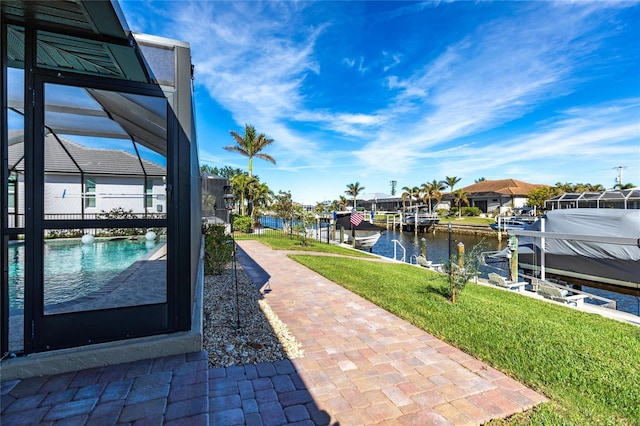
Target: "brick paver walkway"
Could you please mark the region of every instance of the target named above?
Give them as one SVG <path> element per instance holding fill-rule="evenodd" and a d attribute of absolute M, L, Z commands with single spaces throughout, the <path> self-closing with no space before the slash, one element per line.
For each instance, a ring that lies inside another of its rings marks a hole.
<path fill-rule="evenodd" d="M 208 387 L 207 352 L 203 352 L 152 359 L 63 374 L 2 382 L 1 391 L 2 412 L 0 422 L 1 426 L 18 425 L 93 425 L 138 424 L 142 425 L 179 424 L 207 425 L 208 419 Z"/>
<path fill-rule="evenodd" d="M 492 418 L 504 417 L 544 402 L 545 398 L 483 363 L 448 345 L 287 258 L 286 252 L 269 250 L 257 241 L 242 241 L 238 244 L 260 267 L 248 265 L 249 274 L 261 285 L 268 280 L 272 291 L 265 295 L 271 307 L 304 347 L 305 358 L 277 362 L 207 370 L 207 353 L 203 352 L 142 361 L 52 376 L 2 382 L 0 425 L 107 425 L 116 424 L 139 425 L 270 425 L 293 424 L 305 425 L 444 424 L 480 424 Z"/>
<path fill-rule="evenodd" d="M 305 358 L 291 360 L 297 375 L 302 380 L 317 409 L 329 415 L 331 424 L 352 425 L 393 424 L 480 424 L 492 418 L 504 417 L 531 408 L 547 399 L 496 370 L 421 330 L 287 258 L 286 252 L 271 250 L 257 241 L 241 241 L 238 245 L 268 273 L 271 292 L 264 295 L 272 309 L 287 326 L 305 350 Z"/>

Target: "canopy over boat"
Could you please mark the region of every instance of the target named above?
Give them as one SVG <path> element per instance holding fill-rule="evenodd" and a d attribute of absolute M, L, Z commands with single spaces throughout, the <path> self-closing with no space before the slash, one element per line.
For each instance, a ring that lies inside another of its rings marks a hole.
<path fill-rule="evenodd" d="M 576 277 L 583 275 L 588 279 L 619 285 L 638 287 L 640 282 L 640 209 L 562 209 L 548 212 L 545 216 L 544 224 L 545 234 L 545 263 L 549 271 L 555 270 Z M 541 262 L 540 253 L 540 237 L 519 236 L 519 258 L 521 266 L 539 266 Z M 537 221 L 522 231 L 526 234 L 530 231 L 541 231 L 543 222 Z M 556 236 L 563 238 L 553 238 L 551 234 L 564 234 Z"/>

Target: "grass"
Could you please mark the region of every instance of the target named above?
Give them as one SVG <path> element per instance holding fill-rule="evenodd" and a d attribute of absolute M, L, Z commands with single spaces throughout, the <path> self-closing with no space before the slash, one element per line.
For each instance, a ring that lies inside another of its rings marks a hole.
<path fill-rule="evenodd" d="M 480 217 L 464 217 L 463 215 L 462 219 L 458 219 L 457 217 L 449 219 L 448 218 L 444 218 L 439 221 L 442 223 L 447 223 L 450 219 L 453 224 L 460 225 L 484 225 L 488 226 L 496 220 L 494 218 Z"/>
<path fill-rule="evenodd" d="M 307 240 L 307 245 L 302 245 L 300 238 L 280 237 L 272 237 L 256 236 L 252 234 L 236 234 L 236 239 L 240 240 L 255 239 L 275 250 L 287 250 L 304 251 L 326 253 L 336 254 L 345 256 L 367 258 L 374 258 L 378 257 L 359 250 L 342 247 L 343 246 L 329 244 L 312 240 Z"/>
<path fill-rule="evenodd" d="M 293 259 L 342 286 L 502 371 L 528 386 L 546 395 L 552 401 L 510 418 L 492 422 L 503 425 L 529 424 L 578 425 L 607 424 L 640 425 L 640 328 L 542 301 L 484 286 L 471 284 L 466 287 L 456 304 L 451 304 L 446 297 L 447 277 L 407 265 L 374 263 L 353 259 L 292 254 Z"/>
<path fill-rule="evenodd" d="M 481 217 L 470 217 L 464 216 L 459 220 L 457 216 L 453 217 L 444 217 L 440 216 L 440 224 L 448 223 L 450 220 L 453 224 L 460 225 L 476 225 L 487 226 L 495 221 L 495 218 Z M 386 222 L 386 215 L 375 215 L 374 220 L 384 222 Z"/>

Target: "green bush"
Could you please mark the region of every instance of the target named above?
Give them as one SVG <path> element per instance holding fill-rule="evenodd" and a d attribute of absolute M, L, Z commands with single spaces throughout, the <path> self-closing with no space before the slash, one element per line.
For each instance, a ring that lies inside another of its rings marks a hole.
<path fill-rule="evenodd" d="M 444 217 L 448 216 L 450 211 L 449 209 L 442 208 L 437 210 L 437 214 L 442 217 Z"/>
<path fill-rule="evenodd" d="M 244 233 L 250 233 L 252 226 L 252 220 L 250 217 L 246 216 L 238 216 L 233 219 L 233 229 L 234 231 L 238 231 Z"/>
<path fill-rule="evenodd" d="M 219 274 L 223 271 L 226 265 L 232 260 L 233 246 L 233 240 L 231 236 L 225 233 L 225 226 L 204 224 L 202 230 L 205 240 L 204 270 L 206 275 Z"/>
<path fill-rule="evenodd" d="M 462 210 L 462 215 L 465 216 L 478 216 L 482 213 L 480 209 L 480 208 L 473 206 L 475 207 L 463 207 Z"/>

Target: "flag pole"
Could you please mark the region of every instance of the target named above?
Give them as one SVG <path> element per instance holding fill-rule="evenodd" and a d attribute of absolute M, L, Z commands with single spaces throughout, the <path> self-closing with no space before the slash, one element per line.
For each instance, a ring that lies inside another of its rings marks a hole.
<path fill-rule="evenodd" d="M 350 220 L 352 235 L 352 244 L 355 249 L 355 228 L 353 222 Z M 353 216 L 353 211 L 352 214 Z"/>

